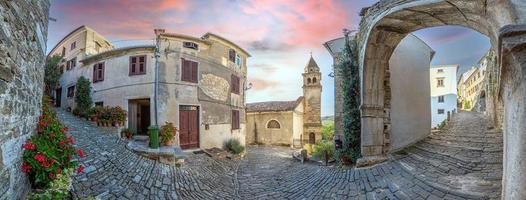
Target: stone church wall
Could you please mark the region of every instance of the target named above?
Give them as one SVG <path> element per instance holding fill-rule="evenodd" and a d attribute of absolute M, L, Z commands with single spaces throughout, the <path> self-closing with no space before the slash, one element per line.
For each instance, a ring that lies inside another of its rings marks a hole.
<path fill-rule="evenodd" d="M 28 181 L 20 169 L 22 152 L 21 146 L 25 139 L 34 132 L 40 112 L 41 104 L 41 97 L 43 93 L 43 82 L 45 53 L 46 49 L 49 1 L 45 0 L 34 1 L 4 0 L 0 2 L 0 199 L 23 199 L 29 189 Z"/>

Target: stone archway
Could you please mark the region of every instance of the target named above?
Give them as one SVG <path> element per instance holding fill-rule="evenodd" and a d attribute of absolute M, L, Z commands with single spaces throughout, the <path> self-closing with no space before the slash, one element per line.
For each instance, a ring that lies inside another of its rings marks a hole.
<path fill-rule="evenodd" d="M 360 30 L 356 37 L 359 42 L 359 65 L 360 63 L 362 102 L 361 109 L 362 121 L 361 149 L 363 158 L 359 162 L 366 163 L 374 163 L 384 160 L 390 144 L 390 103 L 389 60 L 398 43 L 409 33 L 425 28 L 447 25 L 458 25 L 473 29 L 489 37 L 498 61 L 494 69 L 489 69 L 490 77 L 495 77 L 490 86 L 495 89 L 487 92 L 486 98 L 490 98 L 492 102 L 502 102 L 504 106 L 504 164 L 503 187 L 502 198 L 526 199 L 526 191 L 521 190 L 526 180 L 526 163 L 519 164 L 526 154 L 526 136 L 522 135 L 526 127 L 526 79 L 526 70 L 522 70 L 526 65 L 520 63 L 526 63 L 526 26 L 517 24 L 526 23 L 526 2 L 510 0 L 474 0 L 470 1 L 460 0 L 382 0 L 373 6 L 362 11 L 364 17 L 360 25 Z"/>

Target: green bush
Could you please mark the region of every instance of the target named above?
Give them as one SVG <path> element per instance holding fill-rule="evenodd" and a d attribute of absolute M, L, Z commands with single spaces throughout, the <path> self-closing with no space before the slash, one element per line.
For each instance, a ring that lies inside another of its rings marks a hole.
<path fill-rule="evenodd" d="M 82 76 L 77 80 L 76 88 L 75 101 L 77 106 L 76 109 L 78 109 L 79 115 L 80 116 L 84 118 L 88 118 L 89 111 L 92 106 L 91 89 L 91 82 L 86 78 Z"/>
<path fill-rule="evenodd" d="M 313 155 L 323 160 L 325 160 L 325 156 L 327 155 L 328 156 L 327 160 L 329 160 L 333 158 L 335 154 L 335 149 L 334 144 L 332 141 L 322 140 L 318 142 L 313 146 Z"/>
<path fill-rule="evenodd" d="M 244 151 L 245 149 L 245 147 L 244 146 L 240 144 L 239 140 L 235 139 L 229 139 L 225 144 L 225 148 L 235 154 L 238 154 Z"/>
<path fill-rule="evenodd" d="M 333 140 L 334 134 L 334 121 L 331 121 L 324 123 L 322 127 L 322 139 L 325 140 Z"/>
<path fill-rule="evenodd" d="M 58 85 L 61 74 L 59 64 L 62 60 L 62 57 L 58 55 L 53 55 L 55 56 L 47 57 L 46 59 L 44 80 L 45 88 L 45 94 L 51 96 L 52 96 L 52 92 L 57 86 Z"/>
<path fill-rule="evenodd" d="M 446 120 L 442 121 L 439 125 L 438 123 L 437 129 L 443 129 L 444 128 L 446 124 Z"/>

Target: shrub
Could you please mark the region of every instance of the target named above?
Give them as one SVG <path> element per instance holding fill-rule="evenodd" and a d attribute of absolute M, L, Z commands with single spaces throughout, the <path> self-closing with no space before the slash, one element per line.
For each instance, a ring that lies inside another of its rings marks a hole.
<path fill-rule="evenodd" d="M 165 125 L 161 126 L 160 132 L 159 134 L 161 138 L 161 143 L 163 144 L 167 144 L 173 141 L 175 137 L 177 129 L 171 122 L 165 122 Z"/>
<path fill-rule="evenodd" d="M 123 123 L 125 122 L 127 113 L 125 110 L 118 106 L 114 107 L 112 107 L 108 108 L 110 119 L 112 122 Z"/>
<path fill-rule="evenodd" d="M 86 78 L 82 76 L 78 78 L 76 86 L 75 95 L 75 100 L 77 107 L 75 107 L 79 109 L 79 116 L 86 118 L 88 117 L 88 112 L 92 105 L 91 90 L 91 82 Z"/>
<path fill-rule="evenodd" d="M 46 59 L 44 80 L 45 88 L 45 94 L 51 96 L 52 94 L 53 89 L 55 89 L 59 82 L 59 81 L 61 74 L 59 66 L 59 64 L 62 60 L 62 57 L 58 55 L 53 55 L 55 56 L 47 57 Z"/>
<path fill-rule="evenodd" d="M 69 195 L 69 190 L 72 184 L 72 180 L 70 176 L 73 172 L 73 170 L 69 169 L 65 169 L 62 173 L 58 174 L 57 175 L 55 179 L 50 183 L 50 185 L 49 189 L 47 189 L 42 193 L 31 193 L 28 199 L 32 200 L 43 199 L 66 199 Z"/>
<path fill-rule="evenodd" d="M 131 139 L 133 135 L 133 131 L 132 133 L 131 129 L 125 128 L 123 130 L 122 128 L 121 135 L 122 136 L 128 138 L 126 139 Z"/>
<path fill-rule="evenodd" d="M 238 139 L 230 139 L 226 142 L 225 147 L 225 148 L 235 154 L 238 154 L 244 151 L 245 149 L 246 148 L 242 145 L 240 143 Z"/>
<path fill-rule="evenodd" d="M 67 134 L 68 128 L 59 121 L 55 113 L 50 109 L 49 98 L 45 97 L 43 101 L 43 107 L 42 114 L 39 118 L 37 129 L 37 133 L 31 136 L 22 147 L 23 149 L 23 158 L 22 171 L 28 174 L 31 183 L 34 188 L 48 188 L 51 182 L 56 179 L 58 174 L 61 174 L 65 171 L 74 169 L 78 164 L 72 160 L 76 155 L 83 157 L 84 153 L 81 149 L 76 150 L 74 146 L 74 138 Z M 83 166 L 81 165 L 78 170 L 79 174 L 83 170 Z"/>
<path fill-rule="evenodd" d="M 313 155 L 323 160 L 328 160 L 333 158 L 335 153 L 334 143 L 331 141 L 322 140 L 318 142 L 313 146 Z M 328 157 L 326 158 L 325 156 L 327 155 Z"/>

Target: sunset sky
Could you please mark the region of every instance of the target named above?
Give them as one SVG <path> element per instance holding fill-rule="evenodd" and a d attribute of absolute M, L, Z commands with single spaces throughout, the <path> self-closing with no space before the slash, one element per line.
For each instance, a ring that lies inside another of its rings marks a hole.
<path fill-rule="evenodd" d="M 154 37 L 153 28 L 164 28 L 169 32 L 181 33 L 199 37 L 208 32 L 216 33 L 238 44 L 250 52 L 252 56 L 248 61 L 248 79 L 254 86 L 247 94 L 248 102 L 276 100 L 293 100 L 302 95 L 301 74 L 311 52 L 322 71 L 322 116 L 332 115 L 334 111 L 333 79 L 327 75 L 332 71 L 332 58 L 322 45 L 326 41 L 342 36 L 342 28 L 357 29 L 360 18 L 358 14 L 361 8 L 374 4 L 375 0 L 88 0 L 51 0 L 51 8 L 50 17 L 57 19 L 56 23 L 50 20 L 48 42 L 48 51 L 69 32 L 82 25 L 87 25 L 110 40 L 117 47 L 149 42 Z M 437 52 L 431 64 L 460 64 L 462 72 L 475 64 L 490 47 L 488 38 L 472 30 L 460 27 L 436 27 L 414 32 Z"/>

